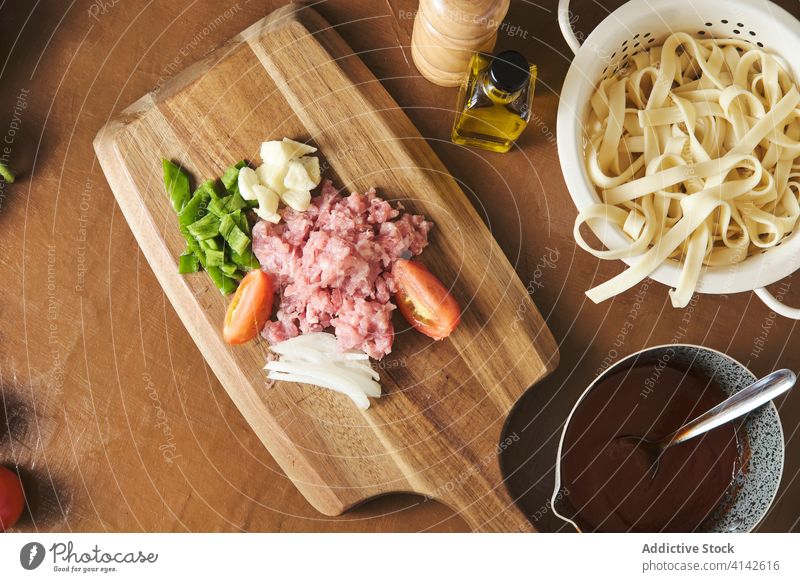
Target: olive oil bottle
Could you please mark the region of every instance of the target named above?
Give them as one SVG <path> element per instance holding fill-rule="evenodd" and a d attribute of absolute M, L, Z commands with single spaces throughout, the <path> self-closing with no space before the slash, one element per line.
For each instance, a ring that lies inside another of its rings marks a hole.
<path fill-rule="evenodd" d="M 524 56 L 515 51 L 505 51 L 493 56 L 477 53 L 472 57 L 468 74 L 460 89 L 456 116 L 451 139 L 457 144 L 477 147 L 497 152 L 507 152 L 528 124 L 530 117 L 537 71 L 536 66 L 528 63 Z"/>

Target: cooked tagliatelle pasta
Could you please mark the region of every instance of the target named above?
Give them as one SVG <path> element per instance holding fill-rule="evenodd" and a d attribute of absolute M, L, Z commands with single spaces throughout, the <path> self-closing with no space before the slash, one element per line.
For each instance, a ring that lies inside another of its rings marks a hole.
<path fill-rule="evenodd" d="M 685 307 L 691 298 L 704 265 L 716 267 L 741 262 L 750 255 L 778 245 L 796 226 L 800 213 L 800 94 L 793 79 L 776 57 L 744 41 L 729 39 L 696 39 L 685 33 L 674 33 L 662 45 L 633 55 L 626 70 L 600 82 L 593 96 L 587 126 L 586 162 L 589 176 L 603 201 L 579 212 L 573 233 L 579 246 L 603 259 L 639 258 L 626 271 L 587 292 L 589 298 L 598 303 L 628 289 L 652 273 L 667 259 L 681 261 L 681 276 L 670 296 L 674 307 Z M 586 242 L 579 229 L 585 223 L 596 232 L 608 225 L 620 227 L 629 239 L 623 247 L 606 250 L 596 249 Z"/>

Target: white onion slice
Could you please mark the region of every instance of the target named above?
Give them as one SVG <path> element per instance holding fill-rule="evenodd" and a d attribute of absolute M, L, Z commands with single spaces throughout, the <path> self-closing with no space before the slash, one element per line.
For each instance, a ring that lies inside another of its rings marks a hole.
<path fill-rule="evenodd" d="M 326 388 L 343 394 L 349 397 L 361 410 L 365 410 L 369 408 L 370 404 L 366 394 L 357 390 L 353 390 L 336 382 L 320 380 L 301 375 L 275 372 L 270 372 L 267 377 L 274 380 L 293 382 L 312 385 L 318 387 Z"/>
<path fill-rule="evenodd" d="M 270 379 L 308 384 L 332 390 L 346 395 L 352 399 L 361 410 L 369 408 L 369 398 L 379 398 L 381 394 L 380 377 L 378 372 L 371 367 L 367 354 L 355 350 L 339 351 L 335 336 L 329 333 L 319 332 L 303 335 L 283 341 L 271 347 L 272 351 L 280 356 L 280 359 L 267 362 L 265 368 Z"/>
<path fill-rule="evenodd" d="M 330 363 L 309 366 L 309 362 L 297 362 L 271 361 L 265 366 L 266 370 L 306 376 L 310 378 L 333 382 L 340 381 L 341 385 L 359 389 L 364 393 L 375 397 L 380 395 L 379 386 L 376 392 L 375 387 L 376 383 L 362 372 Z"/>

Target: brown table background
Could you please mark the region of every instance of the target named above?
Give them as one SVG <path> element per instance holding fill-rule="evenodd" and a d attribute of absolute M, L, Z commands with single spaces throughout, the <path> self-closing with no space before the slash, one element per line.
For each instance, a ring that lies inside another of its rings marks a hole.
<path fill-rule="evenodd" d="M 11 0 L 0 7 L 0 135 L 20 178 L 15 185 L 0 185 L 0 267 L 4 280 L 0 300 L 0 464 L 19 465 L 31 504 L 18 529 L 46 531 L 464 531 L 465 523 L 444 506 L 412 496 L 392 496 L 375 500 L 337 519 L 316 514 L 287 479 L 238 413 L 166 300 L 117 207 L 90 144 L 97 130 L 120 110 L 284 2 L 261 0 L 186 1 L 102 0 L 76 2 Z M 571 236 L 575 212 L 561 177 L 554 138 L 558 95 L 571 56 L 557 29 L 554 0 L 514 0 L 497 47 L 520 49 L 540 66 L 534 119 L 516 151 L 505 155 L 485 154 L 452 146 L 448 141 L 455 91 L 436 87 L 418 77 L 408 50 L 416 0 L 327 0 L 316 6 L 382 81 L 483 212 L 495 236 L 527 285 L 561 347 L 561 366 L 553 376 L 530 390 L 513 413 L 508 429 L 521 437 L 504 455 L 512 490 L 543 532 L 559 527 L 547 510 L 558 431 L 573 402 L 603 363 L 647 346 L 676 341 L 702 344 L 727 352 L 761 375 L 777 367 L 800 368 L 796 323 L 775 317 L 751 294 L 698 297 L 687 310 L 671 309 L 665 287 L 653 283 L 638 301 L 634 291 L 595 307 L 582 292 L 620 271 L 620 263 L 601 262 L 576 248 Z M 760 531 L 800 531 L 800 390 L 778 401 L 787 443 L 785 472 L 779 495 Z M 586 33 L 620 2 L 575 1 L 576 27 Z M 789 302 L 800 306 L 797 275 L 774 287 Z M 511 188 L 518 206 L 493 206 L 494 193 Z M 798 0 L 781 0 L 780 4 L 800 17 Z M 635 323 L 622 342 L 616 340 L 626 319 Z"/>

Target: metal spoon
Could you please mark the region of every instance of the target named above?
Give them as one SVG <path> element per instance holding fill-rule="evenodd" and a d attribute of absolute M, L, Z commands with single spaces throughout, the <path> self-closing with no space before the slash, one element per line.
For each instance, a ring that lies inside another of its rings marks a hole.
<path fill-rule="evenodd" d="M 655 441 L 635 436 L 624 436 L 616 438 L 617 444 L 632 446 L 634 452 L 641 455 L 649 468 L 651 479 L 656 474 L 661 456 L 669 448 L 705 433 L 719 426 L 746 414 L 792 388 L 797 380 L 795 374 L 787 368 L 773 372 L 733 395 L 707 412 L 689 422 L 670 435 Z"/>

